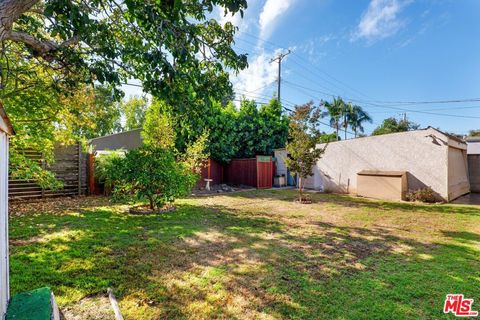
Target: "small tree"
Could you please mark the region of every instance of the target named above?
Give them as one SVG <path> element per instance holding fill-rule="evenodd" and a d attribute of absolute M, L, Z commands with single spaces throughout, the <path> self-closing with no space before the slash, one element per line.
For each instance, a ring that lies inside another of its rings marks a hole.
<path fill-rule="evenodd" d="M 178 162 L 172 150 L 150 146 L 142 146 L 144 147 L 127 152 L 119 167 L 118 181 L 115 182 L 115 189 L 125 192 L 133 193 L 139 200 L 149 200 L 149 206 L 151 210 L 159 209 L 167 203 L 171 203 L 178 197 L 187 195 L 193 187 L 197 180 L 198 176 L 183 162 Z"/>
<path fill-rule="evenodd" d="M 166 106 L 164 102 L 160 100 L 155 100 L 146 112 L 145 120 L 143 125 L 142 136 L 144 144 L 155 147 L 169 149 L 174 148 L 176 135 L 174 130 L 173 123 L 168 114 L 164 113 L 163 110 Z"/>
<path fill-rule="evenodd" d="M 321 132 L 317 129 L 319 119 L 321 115 L 319 108 L 314 107 L 312 102 L 300 106 L 296 106 L 294 112 L 290 115 L 289 134 L 289 140 L 286 148 L 288 153 L 288 157 L 285 161 L 287 166 L 291 172 L 298 175 L 298 182 L 299 202 L 303 201 L 304 180 L 309 176 L 313 175 L 313 167 L 324 152 L 325 149 L 316 148 L 316 144 L 321 140 Z"/>

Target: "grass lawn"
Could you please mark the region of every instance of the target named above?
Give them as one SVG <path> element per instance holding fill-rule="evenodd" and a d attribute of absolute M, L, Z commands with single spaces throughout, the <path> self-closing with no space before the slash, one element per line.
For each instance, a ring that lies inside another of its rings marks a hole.
<path fill-rule="evenodd" d="M 466 297 L 475 299 L 474 309 L 480 310 L 480 207 L 453 205 L 423 205 L 377 201 L 339 195 L 313 194 L 313 205 L 293 204 L 294 191 L 280 191 L 255 191 L 205 198 L 184 199 L 177 201 L 177 211 L 159 216 L 133 216 L 125 213 L 125 206 L 111 205 L 103 198 L 86 198 L 79 200 L 61 200 L 54 205 L 30 204 L 14 209 L 10 218 L 11 288 L 13 294 L 43 286 L 52 287 L 61 308 L 77 315 L 79 319 L 104 318 L 109 306 L 103 295 L 109 286 L 113 289 L 126 319 L 406 319 L 431 319 L 454 318 L 441 313 L 446 293 L 463 293 Z"/>

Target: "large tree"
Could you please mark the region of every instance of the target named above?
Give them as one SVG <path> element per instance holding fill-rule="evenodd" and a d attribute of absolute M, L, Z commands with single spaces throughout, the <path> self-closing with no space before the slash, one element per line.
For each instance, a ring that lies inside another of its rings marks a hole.
<path fill-rule="evenodd" d="M 239 149 L 235 157 L 244 158 L 254 157 L 256 155 L 269 155 L 273 153 L 273 149 L 277 148 L 281 148 L 285 146 L 288 136 L 288 128 L 289 120 L 287 116 L 283 114 L 281 104 L 275 99 L 271 99 L 269 103 L 258 107 L 254 100 L 245 100 L 241 102 L 237 117 L 236 136 Z"/>
<path fill-rule="evenodd" d="M 363 124 L 367 122 L 372 122 L 372 120 L 368 113 L 360 106 L 349 103 L 348 106 L 344 124 L 343 124 L 345 131 L 345 140 L 346 138 L 346 134 L 348 126 L 353 130 L 355 138 L 359 132 L 363 134 L 364 130 Z"/>
<path fill-rule="evenodd" d="M 146 118 L 146 113 L 149 106 L 149 100 L 144 96 L 132 96 L 128 100 L 120 102 L 120 109 L 122 113 L 125 118 L 125 123 L 124 130 L 131 130 L 135 129 L 142 128 Z"/>
<path fill-rule="evenodd" d="M 72 0 L 5 0 L 0 3 L 0 42 L 5 43 L 14 43 L 47 68 L 63 72 L 64 80 L 71 83 L 78 80 L 106 82 L 117 85 L 131 78 L 141 79 L 145 91 L 167 98 L 175 98 L 179 95 L 189 98 L 197 98 L 201 96 L 216 96 L 220 101 L 231 89 L 225 67 L 236 71 L 246 66 L 246 56 L 237 54 L 231 47 L 235 28 L 230 22 L 222 26 L 214 19 L 207 18 L 217 5 L 225 8 L 225 14 L 242 13 L 246 6 L 246 0 L 193 0 L 189 1 L 91 0 L 78 1 Z M 2 61 L 4 72 L 8 67 L 6 62 Z"/>
<path fill-rule="evenodd" d="M 330 126 L 336 130 L 337 141 L 340 139 L 339 132 L 341 125 L 342 119 L 345 117 L 346 113 L 347 104 L 339 97 L 335 97 L 332 102 L 322 102 L 321 104 L 326 109 L 322 114 L 323 117 L 329 117 Z"/>
<path fill-rule="evenodd" d="M 182 107 L 185 113 L 211 98 L 220 100 L 233 94 L 227 70 L 235 72 L 247 66 L 246 55 L 239 55 L 231 48 L 235 27 L 230 23 L 222 25 L 209 17 L 217 5 L 225 8 L 225 14 L 243 13 L 247 0 L 140 1 L 136 0 L 48 0 L 42 1 L 6 0 L 0 3 L 0 97 L 13 121 L 18 136 L 11 142 L 13 173 L 30 178 L 38 178 L 45 174 L 32 162 L 26 162 L 20 151 L 23 147 L 44 151 L 47 158 L 51 158 L 54 143 L 78 136 L 86 138 L 118 130 L 118 111 L 101 101 L 105 95 L 101 92 L 96 92 L 95 97 L 85 95 L 86 83 L 91 85 L 100 83 L 109 84 L 113 90 L 108 96 L 118 100 L 121 96 L 118 86 L 133 78 L 140 80 L 145 91 L 171 102 L 174 107 Z M 91 115 L 98 117 L 106 115 L 100 123 L 90 123 Z"/>

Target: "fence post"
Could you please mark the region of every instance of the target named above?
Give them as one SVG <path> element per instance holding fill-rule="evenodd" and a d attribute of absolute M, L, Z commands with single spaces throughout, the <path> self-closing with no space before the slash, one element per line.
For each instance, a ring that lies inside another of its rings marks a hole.
<path fill-rule="evenodd" d="M 42 150 L 41 158 L 42 166 L 42 170 L 46 170 L 45 154 Z M 43 199 L 45 196 L 45 190 L 43 186 L 41 188 L 41 198 Z"/>
<path fill-rule="evenodd" d="M 94 154 L 88 153 L 87 157 L 88 161 L 87 163 L 88 177 L 88 184 L 89 194 L 92 195 L 95 193 L 95 189 L 94 170 L 94 163 L 95 159 Z"/>
<path fill-rule="evenodd" d="M 81 142 L 79 141 L 77 145 L 78 157 L 78 194 L 80 197 L 81 193 Z"/>
<path fill-rule="evenodd" d="M 259 172 L 260 174 L 259 165 L 258 156 L 257 154 L 255 158 L 256 164 L 255 162 L 256 172 L 256 186 L 255 186 L 258 190 L 259 184 Z"/>

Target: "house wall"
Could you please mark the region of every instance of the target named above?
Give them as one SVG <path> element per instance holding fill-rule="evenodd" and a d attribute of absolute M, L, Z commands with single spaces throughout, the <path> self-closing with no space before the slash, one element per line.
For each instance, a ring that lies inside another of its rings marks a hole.
<path fill-rule="evenodd" d="M 9 272 L 8 251 L 8 137 L 5 132 L 0 131 L 0 317 L 1 319 L 6 312 L 7 304 L 9 297 L 9 287 L 8 276 Z"/>
<path fill-rule="evenodd" d="M 276 164 L 276 175 L 283 175 L 287 176 L 287 168 L 285 164 L 285 160 L 287 157 L 287 153 L 286 149 L 276 149 L 278 150 L 274 150 L 274 155 L 277 161 Z"/>
<path fill-rule="evenodd" d="M 407 179 L 408 189 L 417 189 L 429 186 L 435 191 L 439 200 L 448 200 L 448 164 L 449 156 L 448 149 L 449 137 L 434 129 L 421 130 L 360 138 L 317 145 L 321 148 L 326 147 L 325 152 L 314 169 L 314 175 L 307 180 L 307 186 L 316 189 L 342 193 L 357 193 L 357 173 L 362 170 L 407 171 Z"/>
<path fill-rule="evenodd" d="M 467 153 L 470 154 L 480 154 L 480 141 L 467 141 Z"/>

